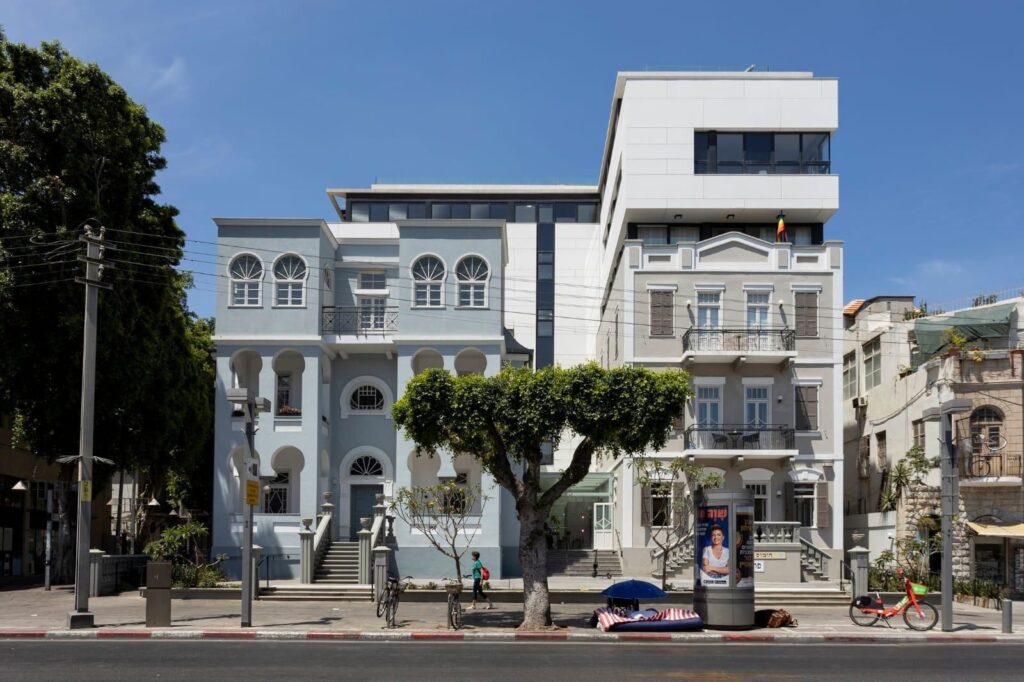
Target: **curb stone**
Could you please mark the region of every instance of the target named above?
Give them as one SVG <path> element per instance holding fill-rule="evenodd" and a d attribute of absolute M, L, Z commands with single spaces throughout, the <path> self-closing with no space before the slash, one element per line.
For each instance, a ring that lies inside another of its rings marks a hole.
<path fill-rule="evenodd" d="M 940 644 L 963 643 L 1023 643 L 1024 635 L 1000 634 L 953 634 L 941 633 L 917 635 L 908 633 L 896 633 L 876 635 L 861 634 L 731 633 L 698 632 L 680 633 L 621 633 L 553 631 L 549 632 L 471 631 L 397 631 L 318 630 L 308 631 L 286 630 L 245 630 L 127 629 L 104 627 L 89 630 L 0 629 L 0 640 L 33 639 L 64 640 L 134 640 L 149 639 L 182 640 L 339 641 L 391 641 L 400 642 L 423 641 L 528 642 L 676 643 L 791 644 Z"/>

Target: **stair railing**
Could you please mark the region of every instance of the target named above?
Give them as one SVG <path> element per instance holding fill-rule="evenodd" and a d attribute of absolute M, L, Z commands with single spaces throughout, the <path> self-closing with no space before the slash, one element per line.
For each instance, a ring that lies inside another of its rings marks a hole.
<path fill-rule="evenodd" d="M 825 577 L 829 577 L 828 567 L 829 558 L 828 554 L 804 538 L 798 538 L 801 546 L 801 563 L 809 566 L 812 570 Z"/>

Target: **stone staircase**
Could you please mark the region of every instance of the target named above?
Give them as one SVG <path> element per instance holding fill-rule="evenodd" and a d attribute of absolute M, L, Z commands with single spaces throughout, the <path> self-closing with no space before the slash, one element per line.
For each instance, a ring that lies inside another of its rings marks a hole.
<path fill-rule="evenodd" d="M 548 551 L 548 571 L 549 575 L 588 577 L 593 576 L 593 568 L 596 551 L 598 567 L 596 575 L 618 577 L 622 575 L 620 558 L 614 550 L 559 550 L 553 549 Z"/>
<path fill-rule="evenodd" d="M 336 585 L 355 585 L 358 581 L 359 542 L 340 542 L 333 542 L 315 571 L 314 580 L 315 584 Z"/>
<path fill-rule="evenodd" d="M 801 539 L 798 541 L 802 544 L 800 557 L 801 569 L 801 577 L 804 582 L 830 581 L 828 574 L 828 555 L 806 540 Z"/>

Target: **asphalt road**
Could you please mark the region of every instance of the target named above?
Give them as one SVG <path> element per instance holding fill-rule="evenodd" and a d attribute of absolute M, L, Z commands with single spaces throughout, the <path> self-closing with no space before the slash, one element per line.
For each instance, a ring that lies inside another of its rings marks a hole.
<path fill-rule="evenodd" d="M 616 680 L 629 679 L 716 680 L 918 680 L 1021 679 L 1021 649 L 1015 644 L 842 645 L 788 645 L 736 644 L 722 645 L 550 643 L 440 643 L 153 641 L 6 641 L 0 642 L 0 680 L 122 680 L 159 679 L 262 680 L 339 679 L 382 680 Z"/>

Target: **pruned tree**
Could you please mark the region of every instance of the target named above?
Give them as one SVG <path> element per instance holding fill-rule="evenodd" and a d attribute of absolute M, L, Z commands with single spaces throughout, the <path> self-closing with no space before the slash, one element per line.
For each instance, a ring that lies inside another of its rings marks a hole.
<path fill-rule="evenodd" d="M 471 523 L 479 518 L 488 499 L 479 486 L 460 485 L 454 481 L 444 481 L 436 485 L 405 487 L 398 490 L 393 502 L 393 510 L 398 517 L 412 528 L 421 532 L 435 549 L 454 561 L 456 582 L 461 579 L 461 560 L 472 542 Z"/>
<path fill-rule="evenodd" d="M 665 460 L 652 457 L 638 457 L 633 460 L 634 480 L 642 489 L 642 517 L 650 532 L 650 539 L 656 546 L 661 556 L 661 577 L 662 589 L 667 589 L 667 572 L 672 554 L 684 547 L 694 539 L 694 507 L 693 492 L 700 488 L 720 487 L 723 482 L 719 474 L 708 472 L 700 465 L 688 462 L 682 457 Z"/>
<path fill-rule="evenodd" d="M 520 525 L 519 558 L 524 580 L 524 612 L 521 628 L 537 628 L 552 625 L 547 577 L 547 545 L 544 527 L 553 505 L 569 488 L 584 479 L 596 457 L 634 455 L 659 450 L 665 445 L 672 423 L 690 392 L 687 373 L 676 370 L 658 372 L 636 367 L 605 369 L 593 362 L 571 368 L 547 367 L 537 370 L 507 367 L 494 376 L 453 376 L 445 370 L 427 370 L 410 380 L 401 399 L 393 407 L 394 422 L 424 451 L 445 450 L 472 455 L 514 499 Z M 578 437 L 571 459 L 550 487 L 541 488 L 541 465 L 545 442 L 555 446 L 567 435 Z"/>

